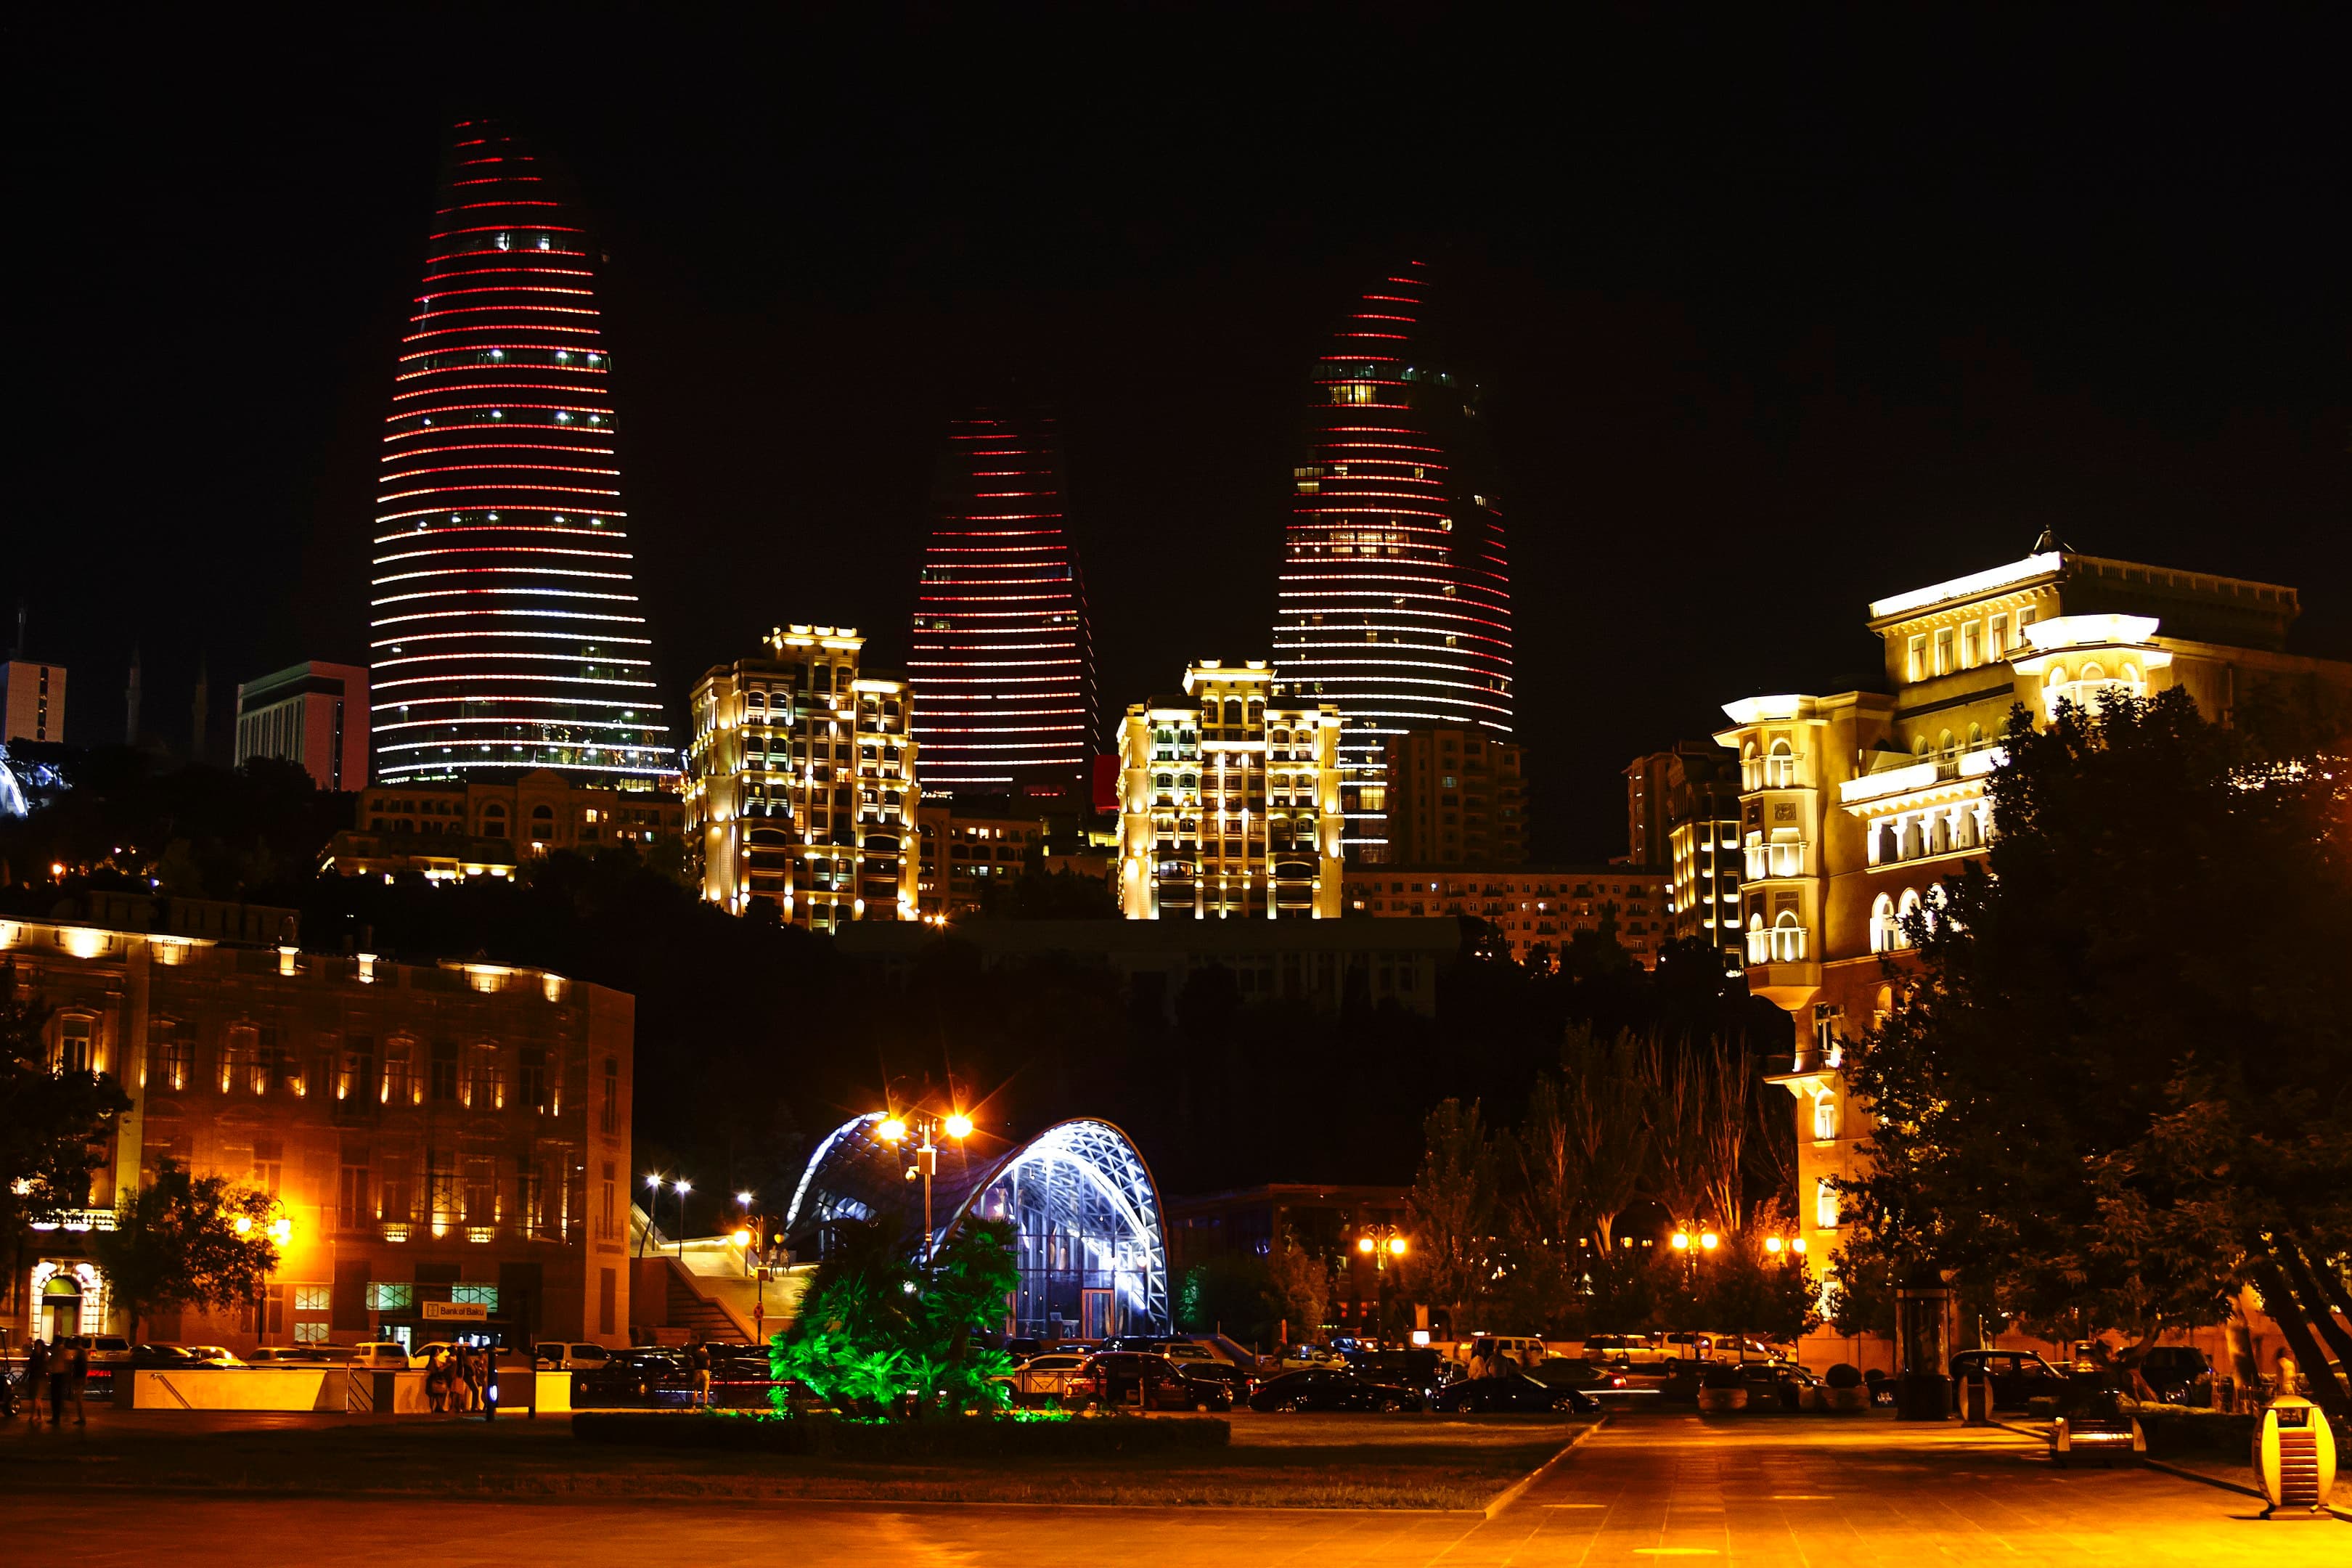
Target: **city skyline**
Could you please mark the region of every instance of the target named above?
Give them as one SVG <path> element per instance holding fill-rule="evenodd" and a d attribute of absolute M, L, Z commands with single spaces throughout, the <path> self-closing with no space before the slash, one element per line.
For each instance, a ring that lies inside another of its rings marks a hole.
<path fill-rule="evenodd" d="M 1332 41 L 1274 24 L 1262 59 L 1206 73 L 1181 38 L 1120 82 L 1035 58 L 983 92 L 965 67 L 986 41 L 950 25 L 893 39 L 884 78 L 754 90 L 757 50 L 653 46 L 631 54 L 486 19 L 465 65 L 321 38 L 254 52 L 159 27 L 118 41 L 106 81 L 27 103 L 26 199 L 69 232 L 178 236 L 168 275 L 124 246 L 38 253 L 26 352 L 52 378 L 31 415 L 27 533 L 0 591 L 31 605 L 30 652 L 73 668 L 77 736 L 116 731 L 131 644 L 141 645 L 148 724 L 183 742 L 199 658 L 220 687 L 305 659 L 365 661 L 366 509 L 382 448 L 384 353 L 406 315 L 436 106 L 497 91 L 573 166 L 613 261 L 599 279 L 625 376 L 630 508 L 662 543 L 637 562 L 665 701 L 772 625 L 818 613 L 874 630 L 877 663 L 897 664 L 940 425 L 1011 374 L 1061 405 L 1070 527 L 1087 563 L 1103 705 L 1113 710 L 1163 685 L 1172 658 L 1264 654 L 1295 451 L 1298 379 L 1334 304 L 1402 254 L 1447 268 L 1512 491 L 1519 713 L 1541 860 L 1614 851 L 1624 760 L 1706 731 L 1735 683 L 1816 690 L 1854 682 L 1874 658 L 1852 614 L 1891 582 L 1931 582 L 2013 558 L 2047 525 L 2081 551 L 2312 585 L 2352 575 L 2343 510 L 2340 296 L 2322 258 L 2342 252 L 2314 98 L 2228 75 L 2162 114 L 2107 72 L 2046 92 L 2042 63 L 2073 56 L 1961 39 L 1899 94 L 1840 54 L 1708 38 L 1669 50 L 1631 24 L 1591 23 L 1569 57 L 1614 63 L 1566 97 L 1505 79 L 1424 115 L 1348 117 L 1290 89 L 1276 63 L 1303 48 L 1375 95 L 1405 88 L 1389 32 Z M 120 404 L 129 366 L 204 367 L 128 465 L 96 412 Z M 767 572 L 711 566 L 827 547 L 847 531 L 875 554 L 827 605 L 803 605 Z M 1180 646 L 1156 630 L 1153 552 L 1180 537 L 1195 555 Z M 299 193 L 303 266 L 254 269 L 243 235 L 273 233 Z M 2352 646 L 2352 612 L 2316 594 L 2297 640 L 2323 654 Z M 1499 58 L 1442 28 L 1415 51 L 1466 82 Z M 142 172 L 110 216 L 72 172 L 95 158 Z M 2149 37 L 2156 62 L 2212 58 L 2195 28 Z M 1933 181 L 1905 149 L 1936 146 Z M 824 44 L 865 58 L 856 30 Z"/>

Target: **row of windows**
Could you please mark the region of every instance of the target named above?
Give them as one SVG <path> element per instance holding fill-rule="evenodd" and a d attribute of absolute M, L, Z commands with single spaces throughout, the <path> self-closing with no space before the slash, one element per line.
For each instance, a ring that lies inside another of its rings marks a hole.
<path fill-rule="evenodd" d="M 1995 613 L 1983 619 L 1934 628 L 1934 632 L 1910 635 L 1906 646 L 1906 671 L 1909 681 L 1916 682 L 2008 658 L 2022 640 L 2025 627 L 2033 624 L 2038 611 L 2030 605 L 2016 612 L 2016 642 L 2012 641 L 2011 616 L 2006 612 Z"/>

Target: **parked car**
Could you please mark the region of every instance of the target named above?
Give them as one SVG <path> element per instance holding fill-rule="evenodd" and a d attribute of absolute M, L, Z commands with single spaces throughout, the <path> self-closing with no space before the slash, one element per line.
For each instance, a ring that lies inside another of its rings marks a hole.
<path fill-rule="evenodd" d="M 1414 1388 L 1426 1399 L 1460 1374 L 1460 1364 L 1449 1361 L 1438 1351 L 1425 1347 L 1400 1350 L 1368 1350 L 1352 1352 L 1348 1358 L 1349 1369 L 1374 1382 Z"/>
<path fill-rule="evenodd" d="M 2158 1346 L 2148 1350 L 2140 1368 L 2140 1373 L 2163 1403 L 2209 1407 L 2213 1402 L 2214 1370 L 2201 1352 L 2190 1346 Z"/>
<path fill-rule="evenodd" d="M 1344 1359 L 1336 1352 L 1323 1345 L 1294 1344 L 1281 1347 L 1276 1357 L 1277 1366 L 1284 1370 L 1326 1367 L 1344 1366 Z"/>
<path fill-rule="evenodd" d="M 1702 1370 L 1706 1364 L 1718 1359 L 1731 1359 L 1727 1352 L 1719 1357 L 1717 1352 L 1717 1337 L 1710 1333 L 1696 1331 L 1675 1331 L 1657 1338 L 1657 1352 L 1654 1363 L 1662 1373 L 1672 1376 L 1685 1370 Z"/>
<path fill-rule="evenodd" d="M 114 1392 L 117 1374 L 132 1370 L 132 1348 L 126 1339 L 118 1335 L 59 1336 L 53 1346 L 69 1353 L 78 1348 L 88 1352 L 88 1380 L 85 1393 L 90 1397 L 110 1397 Z"/>
<path fill-rule="evenodd" d="M 1184 1367 L 1162 1355 L 1134 1352 L 1097 1352 L 1065 1382 L 1064 1405 L 1080 1408 L 1087 1405 L 1123 1405 L 1139 1395 L 1145 1409 L 1230 1410 L 1234 1400 L 1228 1385 L 1213 1378 L 1190 1375 Z"/>
<path fill-rule="evenodd" d="M 1053 1352 L 1034 1354 L 1016 1365 L 1013 1371 L 996 1379 L 1011 1387 L 1015 1405 L 1058 1402 L 1067 1390 L 1068 1381 L 1081 1370 L 1090 1357 L 1077 1352 Z"/>
<path fill-rule="evenodd" d="M 158 1342 L 141 1343 L 132 1348 L 130 1364 L 137 1370 L 163 1370 L 191 1367 L 200 1363 L 189 1347 L 174 1342 Z"/>
<path fill-rule="evenodd" d="M 248 1354 L 246 1360 L 251 1365 L 299 1365 L 315 1367 L 342 1362 L 346 1348 L 310 1344 L 297 1344 L 289 1346 L 267 1346 L 258 1348 Z"/>
<path fill-rule="evenodd" d="M 742 1347 L 715 1347 L 710 1358 L 711 1382 L 709 1403 L 716 1408 L 771 1408 L 771 1394 L 782 1388 L 788 1399 L 804 1404 L 818 1403 L 814 1390 L 797 1380 L 775 1380 L 766 1352 Z M 683 1405 L 692 1403 L 696 1390 L 695 1371 L 690 1355 L 681 1354 L 672 1363 L 653 1370 L 643 1402 L 658 1405 Z"/>
<path fill-rule="evenodd" d="M 536 1370 L 551 1371 L 587 1371 L 603 1367 L 614 1352 L 600 1343 L 566 1342 L 541 1342 L 533 1346 L 532 1355 Z"/>
<path fill-rule="evenodd" d="M 406 1348 L 396 1341 L 362 1342 L 352 1347 L 346 1363 L 355 1370 L 405 1370 L 410 1363 Z"/>
<path fill-rule="evenodd" d="M 642 1405 L 653 1402 L 657 1386 L 685 1371 L 686 1358 L 681 1352 L 666 1348 L 639 1348 L 614 1352 L 602 1366 L 573 1374 L 572 1402 L 578 1405 Z"/>
<path fill-rule="evenodd" d="M 1596 1398 L 1627 1394 L 1631 1390 L 1631 1381 L 1625 1373 L 1585 1360 L 1567 1357 L 1551 1357 L 1545 1361 L 1535 1374 L 1538 1380 L 1552 1386 L 1576 1389 Z"/>
<path fill-rule="evenodd" d="M 1378 1382 L 1349 1371 L 1313 1368 L 1287 1373 L 1267 1380 L 1248 1401 L 1253 1410 L 1297 1412 L 1327 1411 L 1418 1411 L 1425 1403 L 1419 1391 L 1400 1384 Z"/>
<path fill-rule="evenodd" d="M 1597 1413 L 1601 1406 L 1591 1394 L 1573 1387 L 1556 1385 L 1507 1371 L 1503 1375 L 1461 1380 L 1440 1391 L 1429 1403 L 1430 1409 L 1445 1414 L 1481 1414 L 1516 1412 L 1552 1412 Z"/>
<path fill-rule="evenodd" d="M 187 1354 L 189 1366 L 212 1368 L 230 1368 L 246 1366 L 247 1363 L 224 1346 L 213 1345 L 183 1346 Z"/>
<path fill-rule="evenodd" d="M 1995 1409 L 2023 1409 L 2032 1397 L 2058 1394 L 2066 1387 L 2067 1377 L 2035 1352 L 1980 1349 L 1958 1352 L 1950 1359 L 1949 1367 L 1957 1395 L 1958 1384 L 1979 1368 L 1990 1381 Z"/>
<path fill-rule="evenodd" d="M 1622 1369 L 1634 1364 L 1637 1357 L 1645 1362 L 1655 1359 L 1647 1335 L 1636 1333 L 1625 1334 L 1592 1334 L 1583 1342 L 1581 1356 L 1589 1363 L 1614 1365 Z"/>

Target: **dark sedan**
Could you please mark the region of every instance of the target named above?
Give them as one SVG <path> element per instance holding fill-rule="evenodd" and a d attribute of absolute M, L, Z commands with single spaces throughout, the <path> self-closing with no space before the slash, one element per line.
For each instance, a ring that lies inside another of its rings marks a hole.
<path fill-rule="evenodd" d="M 1223 1410 L 1232 1408 L 1233 1397 L 1229 1384 L 1209 1377 L 1190 1375 L 1190 1368 L 1163 1355 L 1136 1352 L 1112 1352 L 1093 1355 L 1065 1384 L 1064 1404 L 1076 1408 L 1090 1405 L 1114 1406 L 1138 1402 L 1146 1409 Z"/>
<path fill-rule="evenodd" d="M 2210 1407 L 2213 1397 L 2213 1369 L 2200 1351 L 2189 1346 L 2158 1346 L 2147 1351 L 2139 1371 L 2162 1403 Z"/>
<path fill-rule="evenodd" d="M 1248 1401 L 1253 1409 L 1260 1411 L 1307 1412 L 1322 1411 L 1417 1411 L 1423 1407 L 1423 1396 L 1413 1388 L 1374 1381 L 1351 1372 L 1323 1368 L 1294 1371 L 1270 1379 Z"/>
<path fill-rule="evenodd" d="M 2024 1409 L 2032 1397 L 2061 1394 L 2068 1385 L 2066 1376 L 2034 1352 L 1980 1349 L 1958 1352 L 1950 1358 L 1950 1373 L 1958 1399 L 1961 1384 L 1974 1373 L 1990 1381 L 1993 1405 L 1996 1409 Z"/>
<path fill-rule="evenodd" d="M 601 1367 L 573 1373 L 572 1402 L 579 1405 L 630 1405 L 654 1403 L 660 1389 L 677 1386 L 681 1380 L 688 1381 L 685 1355 L 679 1351 L 637 1349 L 616 1352 Z"/>
<path fill-rule="evenodd" d="M 1440 1391 L 1431 1402 L 1431 1409 L 1444 1414 L 1479 1414 L 1542 1412 L 1591 1414 L 1601 1409 L 1597 1401 L 1580 1388 L 1552 1385 L 1525 1375 L 1506 1375 L 1459 1381 Z"/>

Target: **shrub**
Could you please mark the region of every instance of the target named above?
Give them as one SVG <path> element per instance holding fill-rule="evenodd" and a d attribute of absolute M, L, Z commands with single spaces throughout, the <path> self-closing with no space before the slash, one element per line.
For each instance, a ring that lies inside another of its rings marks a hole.
<path fill-rule="evenodd" d="M 1861 1386 L 1864 1381 L 1862 1373 L 1852 1364 L 1840 1363 L 1830 1367 L 1824 1376 L 1824 1382 L 1830 1388 L 1849 1389 Z"/>

